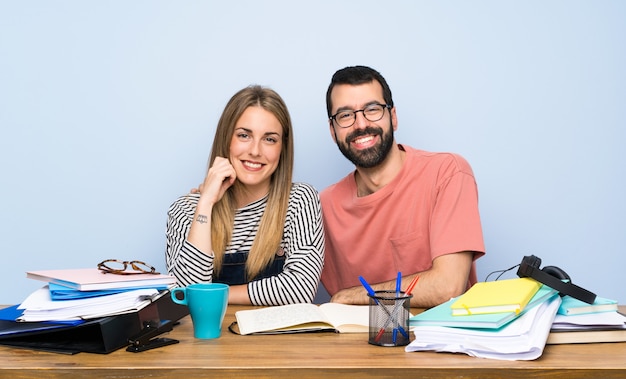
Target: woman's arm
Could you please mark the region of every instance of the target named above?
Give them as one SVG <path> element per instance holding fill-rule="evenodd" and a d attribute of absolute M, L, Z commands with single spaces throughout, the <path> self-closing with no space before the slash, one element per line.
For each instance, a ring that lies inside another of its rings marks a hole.
<path fill-rule="evenodd" d="M 183 286 L 199 282 L 208 282 L 212 281 L 213 265 L 213 255 L 211 239 L 211 217 L 213 206 L 216 202 L 220 201 L 226 191 L 234 182 L 236 178 L 235 170 L 227 159 L 222 157 L 216 157 L 208 171 L 198 192 L 180 198 L 170 207 L 166 232 L 167 243 L 166 250 L 166 262 L 168 272 L 176 277 L 178 284 Z"/>
<path fill-rule="evenodd" d="M 210 282 L 212 279 L 213 265 L 213 255 L 204 253 L 187 241 L 187 236 L 193 221 L 200 194 L 189 194 L 178 199 L 172 204 L 168 211 L 168 216 L 166 230 L 166 265 L 168 273 L 176 277 L 178 286 L 186 286 L 193 283 L 204 282 Z"/>
<path fill-rule="evenodd" d="M 317 292 L 324 258 L 324 236 L 319 195 L 313 187 L 304 183 L 294 183 L 290 196 L 286 220 L 284 228 L 283 247 L 286 257 L 283 272 L 275 276 L 250 282 L 247 287 L 251 302 L 255 305 L 280 305 L 307 302 L 312 302 Z"/>

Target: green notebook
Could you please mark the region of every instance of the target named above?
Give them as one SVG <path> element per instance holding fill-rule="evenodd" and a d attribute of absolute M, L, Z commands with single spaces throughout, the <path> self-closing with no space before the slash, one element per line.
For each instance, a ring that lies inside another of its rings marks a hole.
<path fill-rule="evenodd" d="M 593 304 L 589 304 L 569 296 L 563 296 L 561 304 L 557 313 L 563 315 L 573 315 L 595 313 L 599 312 L 618 311 L 618 305 L 616 300 L 609 299 L 597 296 Z"/>
<path fill-rule="evenodd" d="M 557 295 L 557 291 L 547 286 L 542 285 L 529 302 L 523 311 L 519 313 L 513 312 L 482 314 L 459 316 L 452 315 L 451 305 L 459 298 L 454 298 L 438 306 L 429 309 L 410 318 L 409 323 L 410 326 L 438 326 L 467 328 L 498 329 L 512 321 L 521 315 L 527 310 Z"/>

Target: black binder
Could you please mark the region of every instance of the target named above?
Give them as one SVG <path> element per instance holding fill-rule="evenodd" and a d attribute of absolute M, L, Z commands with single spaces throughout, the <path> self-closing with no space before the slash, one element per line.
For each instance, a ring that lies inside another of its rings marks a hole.
<path fill-rule="evenodd" d="M 131 313 L 105 317 L 90 320 L 78 325 L 74 325 L 47 323 L 35 323 L 0 321 L 0 345 L 48 351 L 59 353 L 72 354 L 82 352 L 106 354 L 129 345 L 129 338 L 139 335 L 147 325 L 160 324 L 164 321 L 169 321 L 168 324 L 172 324 L 189 314 L 188 307 L 175 303 L 170 299 L 169 291 L 141 310 Z"/>

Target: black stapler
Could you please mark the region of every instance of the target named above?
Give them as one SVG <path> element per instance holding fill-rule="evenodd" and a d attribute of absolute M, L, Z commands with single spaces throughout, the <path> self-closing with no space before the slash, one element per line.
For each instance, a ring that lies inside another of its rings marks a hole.
<path fill-rule="evenodd" d="M 178 340 L 167 338 L 153 338 L 165 332 L 171 331 L 173 327 L 171 320 L 162 320 L 160 321 L 146 321 L 142 330 L 136 335 L 129 338 L 128 341 L 130 345 L 126 350 L 130 352 L 140 352 L 156 348 L 178 343 Z"/>

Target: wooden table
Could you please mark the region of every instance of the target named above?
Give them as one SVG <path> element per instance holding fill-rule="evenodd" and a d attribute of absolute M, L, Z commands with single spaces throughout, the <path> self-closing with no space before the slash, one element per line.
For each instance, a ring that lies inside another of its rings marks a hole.
<path fill-rule="evenodd" d="M 239 336 L 228 331 L 227 327 L 234 319 L 234 312 L 246 307 L 229 306 L 221 338 L 211 340 L 194 339 L 190 317 L 185 317 L 166 337 L 178 339 L 181 343 L 139 353 L 130 353 L 122 349 L 106 355 L 84 353 L 69 355 L 41 352 L 0 346 L 0 378 L 146 378 L 169 378 L 232 377 L 277 378 L 284 377 L 301 379 L 339 376 L 365 378 L 383 377 L 406 378 L 564 378 L 626 378 L 626 343 L 559 345 L 547 345 L 541 358 L 533 361 L 504 361 L 476 358 L 460 354 L 425 352 L 406 353 L 403 347 L 380 347 L 367 344 L 367 334 L 310 333 L 306 334 L 252 336 Z"/>

